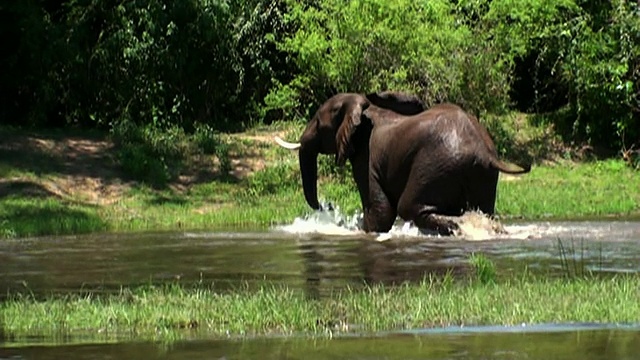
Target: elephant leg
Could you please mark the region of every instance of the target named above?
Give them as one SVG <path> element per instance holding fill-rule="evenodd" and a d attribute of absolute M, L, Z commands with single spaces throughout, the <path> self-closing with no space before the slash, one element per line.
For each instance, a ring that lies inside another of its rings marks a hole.
<path fill-rule="evenodd" d="M 406 221 L 413 221 L 417 227 L 437 232 L 442 235 L 450 235 L 460 228 L 455 219 L 462 214 L 463 202 L 463 192 L 460 185 L 460 179 L 455 176 L 435 178 L 431 178 L 429 172 L 423 167 L 414 167 L 411 172 L 407 185 L 402 194 L 398 203 L 398 214 Z"/>
<path fill-rule="evenodd" d="M 484 214 L 491 217 L 495 214 L 495 206 L 498 177 L 498 172 L 494 170 L 481 167 L 477 167 L 468 178 L 473 180 L 466 181 L 467 185 L 465 188 L 465 192 L 467 195 L 467 210 L 479 210 Z"/>
<path fill-rule="evenodd" d="M 352 156 L 350 160 L 352 167 L 352 173 L 360 195 L 363 211 L 370 206 L 369 193 L 370 195 L 369 184 L 369 152 L 367 143 L 365 142 L 363 146 L 361 143 L 356 143 L 362 150 Z"/>
<path fill-rule="evenodd" d="M 403 219 L 413 221 L 418 228 L 434 231 L 441 235 L 453 235 L 459 228 L 459 224 L 455 221 L 453 216 L 441 215 L 440 213 L 444 212 L 436 207 L 427 205 L 405 205 L 401 204 L 399 208 L 399 214 Z"/>
<path fill-rule="evenodd" d="M 388 198 L 378 183 L 378 182 L 370 177 L 369 184 L 369 197 L 368 206 L 364 208 L 364 230 L 368 232 L 388 232 L 392 227 L 397 215 L 395 206 L 392 206 Z"/>

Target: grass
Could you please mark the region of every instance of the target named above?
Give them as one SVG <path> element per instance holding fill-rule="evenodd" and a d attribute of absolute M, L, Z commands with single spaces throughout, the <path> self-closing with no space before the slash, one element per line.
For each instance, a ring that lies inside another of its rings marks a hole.
<path fill-rule="evenodd" d="M 11 197 L 0 200 L 0 237 L 9 238 L 30 235 L 72 234 L 104 231 L 110 228 L 109 224 L 101 217 L 99 211 L 95 207 L 67 202 L 54 198 L 41 199 Z"/>
<path fill-rule="evenodd" d="M 304 200 L 299 182 L 297 166 L 288 163 L 278 163 L 254 175 L 253 182 L 236 184 L 220 183 L 203 184 L 195 187 L 187 194 L 181 195 L 145 190 L 132 192 L 130 197 L 116 207 L 102 210 L 100 214 L 110 225 L 110 229 L 123 230 L 241 227 L 264 227 L 279 223 L 286 223 L 310 211 Z M 637 178 L 637 172 L 625 166 L 622 161 L 611 160 L 598 162 L 537 167 L 531 173 L 510 181 L 500 181 L 496 207 L 499 214 L 505 218 L 573 218 L 638 214 L 640 207 L 640 187 Z M 323 180 L 319 186 L 319 196 L 338 205 L 347 215 L 360 210 L 360 200 L 356 189 L 351 179 L 345 176 L 337 176 Z"/>
<path fill-rule="evenodd" d="M 499 213 L 508 217 L 522 217 L 530 219 L 545 218 L 582 218 L 637 214 L 640 209 L 640 183 L 638 172 L 629 167 L 621 160 L 603 160 L 580 163 L 569 162 L 552 165 L 534 167 L 530 173 L 519 177 L 512 181 L 500 181 L 496 207 Z"/>
<path fill-rule="evenodd" d="M 282 286 L 266 285 L 258 291 L 239 290 L 229 293 L 217 293 L 214 286 L 183 287 L 177 284 L 126 289 L 112 295 L 78 295 L 52 296 L 42 301 L 27 295 L 19 295 L 0 304 L 0 321 L 7 337 L 16 339 L 29 336 L 55 338 L 73 335 L 91 335 L 134 336 L 138 339 L 178 339 L 195 331 L 210 337 L 279 335 L 331 336 L 343 333 L 367 333 L 392 330 L 463 325 L 561 323 L 579 322 L 634 323 L 640 319 L 640 277 L 631 275 L 608 278 L 583 277 L 546 279 L 525 274 L 507 281 L 493 282 L 476 281 L 455 283 L 451 278 L 425 280 L 418 284 L 389 287 L 374 284 L 363 289 L 341 291 L 321 300 L 308 300 L 302 292 Z"/>
<path fill-rule="evenodd" d="M 247 176 L 231 177 L 207 168 L 216 161 L 208 161 L 199 170 L 209 171 L 209 176 L 184 186 L 158 188 L 135 181 L 111 201 L 87 201 L 86 196 L 72 193 L 74 184 L 67 186 L 70 191 L 59 193 L 60 179 L 105 166 L 98 174 L 106 182 L 120 179 L 116 170 L 108 168 L 108 156 L 101 160 L 91 160 L 97 155 L 105 156 L 105 145 L 89 155 L 80 153 L 75 159 L 85 159 L 90 166 L 83 166 L 82 162 L 65 160 L 63 151 L 29 151 L 0 147 L 0 169 L 0 237 L 11 237 L 98 232 L 191 229 L 265 228 L 272 225 L 290 222 L 296 217 L 310 212 L 302 193 L 296 155 L 269 142 L 256 140 L 255 136 L 270 139 L 274 130 L 293 140 L 303 124 L 278 123 L 268 128 L 257 127 L 242 134 L 223 134 L 216 138 L 229 146 L 229 152 L 241 160 L 253 156 L 265 163 L 264 167 Z M 577 218 L 635 215 L 640 213 L 640 185 L 637 172 L 622 160 L 607 160 L 578 162 L 566 161 L 534 166 L 531 173 L 513 178 L 502 176 L 498 186 L 497 211 L 504 219 Z M 348 216 L 360 210 L 360 199 L 348 169 L 334 169 L 332 156 L 320 156 L 319 197 L 335 204 Z M 517 128 L 507 123 L 503 138 L 512 138 L 512 134 L 526 134 L 525 142 L 537 144 L 551 135 L 538 129 L 523 131 L 522 119 L 512 115 L 509 119 Z M 57 133 L 44 139 L 65 139 Z M 533 152 L 542 154 L 544 146 L 536 146 Z M 91 138 L 105 140 L 92 133 Z M 103 193 L 92 196 L 99 200 Z M 230 158 L 223 161 L 230 167 Z M 209 155 L 208 160 L 220 155 Z"/>
<path fill-rule="evenodd" d="M 186 194 L 168 190 L 160 191 L 144 187 L 133 188 L 119 201 L 106 205 L 95 205 L 52 196 L 45 197 L 9 196 L 0 199 L 0 236 L 8 237 L 38 235 L 81 233 L 100 231 L 121 231 L 236 228 L 240 227 L 263 228 L 276 224 L 290 222 L 296 217 L 309 212 L 296 178 L 297 170 L 290 165 L 283 166 L 290 172 L 274 171 L 278 165 L 254 174 L 261 177 L 260 184 L 242 183 L 230 183 L 219 181 L 193 186 Z M 637 214 L 640 207 L 640 189 L 637 172 L 625 166 L 622 161 L 608 160 L 597 162 L 535 167 L 531 173 L 510 181 L 500 180 L 496 208 L 503 218 L 517 218 L 536 219 L 543 218 L 570 219 Z M 319 189 L 321 198 L 332 201 L 348 214 L 359 211 L 360 203 L 356 188 L 350 179 L 337 177 L 320 182 Z"/>

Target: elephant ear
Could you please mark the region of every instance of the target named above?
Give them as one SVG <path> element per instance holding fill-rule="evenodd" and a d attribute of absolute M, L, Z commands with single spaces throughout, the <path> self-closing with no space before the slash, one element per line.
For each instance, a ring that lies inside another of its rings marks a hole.
<path fill-rule="evenodd" d="M 343 166 L 348 158 L 354 151 L 351 145 L 352 136 L 362 121 L 361 119 L 362 113 L 369 105 L 368 101 L 364 101 L 352 104 L 345 104 L 344 118 L 341 125 L 338 130 L 336 136 L 337 151 L 336 158 L 336 162 L 339 166 Z"/>

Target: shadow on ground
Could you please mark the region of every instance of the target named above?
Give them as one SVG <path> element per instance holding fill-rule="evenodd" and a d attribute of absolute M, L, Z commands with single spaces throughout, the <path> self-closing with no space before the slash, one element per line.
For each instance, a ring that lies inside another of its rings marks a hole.
<path fill-rule="evenodd" d="M 0 162 L 8 166 L 38 175 L 55 174 L 100 177 L 106 179 L 119 177 L 118 172 L 112 169 L 115 164 L 114 157 L 113 144 L 107 140 L 105 135 L 89 135 L 80 137 L 60 135 L 47 135 L 19 133 L 6 133 L 0 136 Z"/>
<path fill-rule="evenodd" d="M 85 233 L 108 230 L 108 225 L 98 215 L 95 207 L 84 205 L 75 205 L 65 201 L 61 201 L 55 198 L 41 199 L 35 201 L 26 201 L 22 199 L 8 199 L 3 202 L 0 211 L 0 237 L 11 237 L 64 234 L 73 233 Z"/>
<path fill-rule="evenodd" d="M 131 179 L 122 171 L 117 160 L 117 150 L 106 134 L 83 134 L 79 136 L 64 134 L 36 134 L 19 131 L 0 131 L 0 198 L 10 195 L 71 197 L 91 204 L 110 203 L 117 200 L 125 190 L 142 183 Z M 189 158 L 177 178 L 156 190 L 167 190 L 180 195 L 194 185 L 216 182 L 236 184 L 257 168 L 261 168 L 265 165 L 257 146 L 247 146 L 248 153 L 238 150 L 230 152 L 228 160 L 230 165 L 222 172 L 218 159 L 212 155 L 197 155 Z M 167 199 L 159 199 L 162 203 Z"/>
<path fill-rule="evenodd" d="M 22 197 L 33 198 L 40 198 L 42 199 L 51 197 L 55 198 L 59 198 L 59 195 L 51 191 L 42 185 L 31 181 L 21 180 L 8 180 L 0 182 L 0 200 L 16 194 Z"/>

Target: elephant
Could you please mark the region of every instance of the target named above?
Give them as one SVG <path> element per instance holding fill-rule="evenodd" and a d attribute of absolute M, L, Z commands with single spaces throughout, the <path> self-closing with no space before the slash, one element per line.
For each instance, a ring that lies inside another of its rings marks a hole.
<path fill-rule="evenodd" d="M 299 163 L 305 200 L 312 209 L 321 210 L 317 195 L 317 154 L 335 154 L 336 163 L 342 166 L 349 160 L 360 197 L 363 213 L 362 229 L 367 232 L 388 232 L 398 216 L 422 229 L 434 231 L 443 235 L 451 235 L 458 227 L 455 218 L 467 211 L 479 211 L 490 216 L 494 216 L 498 173 L 521 174 L 530 172 L 531 164 L 521 166 L 498 159 L 496 148 L 486 128 L 479 123 L 478 119 L 452 103 L 441 103 L 426 109 L 420 100 L 410 94 L 384 92 L 376 94 L 338 93 L 324 102 L 309 121 L 298 143 L 291 143 L 279 138 L 274 139 L 281 146 L 298 151 Z"/>

